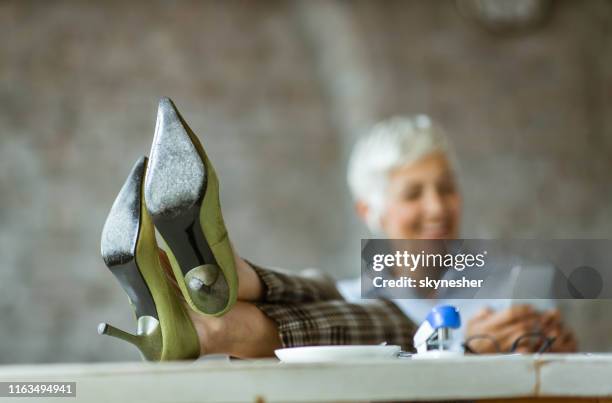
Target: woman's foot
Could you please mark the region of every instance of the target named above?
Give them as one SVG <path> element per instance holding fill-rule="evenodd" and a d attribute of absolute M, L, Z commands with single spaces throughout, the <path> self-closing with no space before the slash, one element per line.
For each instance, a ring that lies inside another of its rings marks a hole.
<path fill-rule="evenodd" d="M 270 357 L 274 355 L 274 349 L 281 348 L 281 344 L 276 323 L 257 308 L 254 302 L 261 301 L 263 296 L 263 286 L 256 272 L 249 263 L 235 255 L 236 267 L 239 278 L 238 302 L 225 315 L 218 317 L 201 314 L 189 308 L 188 304 L 183 300 L 185 306 L 198 335 L 201 355 L 218 354 L 225 354 L 241 358 Z M 160 250 L 160 261 L 170 283 L 179 293 L 179 287 L 173 273 L 169 260 L 164 251 Z"/>
<path fill-rule="evenodd" d="M 253 303 L 238 301 L 231 310 L 221 317 L 216 317 L 204 315 L 189 309 L 189 314 L 198 335 L 201 355 L 216 354 L 225 354 L 239 358 L 249 358 L 274 357 L 274 350 L 282 347 L 276 323 L 268 317 Z"/>

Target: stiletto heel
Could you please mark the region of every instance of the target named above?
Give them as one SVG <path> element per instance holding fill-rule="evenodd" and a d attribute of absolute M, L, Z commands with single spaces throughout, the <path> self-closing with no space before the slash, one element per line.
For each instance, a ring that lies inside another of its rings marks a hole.
<path fill-rule="evenodd" d="M 107 323 L 100 323 L 98 327 L 98 334 L 102 335 L 106 335 L 117 338 L 132 344 L 140 348 L 140 343 L 138 337 L 115 327 Z"/>
<path fill-rule="evenodd" d="M 158 322 L 146 329 L 141 328 L 139 319 L 139 324 L 138 335 L 134 335 L 130 333 L 126 332 L 107 323 L 100 323 L 98 327 L 98 333 L 101 335 L 107 335 L 127 342 L 138 348 L 145 359 L 149 361 L 158 361 L 162 360 L 162 336 Z M 144 316 L 138 319 L 146 318 Z M 149 333 L 145 333 L 148 329 Z"/>
<path fill-rule="evenodd" d="M 115 337 L 135 345 L 145 359 L 153 361 L 198 358 L 200 350 L 197 334 L 189 317 L 176 294 L 169 284 L 160 263 L 153 225 L 144 205 L 142 195 L 144 175 L 147 161 L 144 156 L 136 163 L 116 199 L 107 218 L 102 234 L 101 249 L 103 260 L 118 280 L 128 296 L 137 318 L 137 334 L 134 335 L 102 322 L 98 327 L 98 333 Z"/>
<path fill-rule="evenodd" d="M 146 206 L 159 233 L 164 241 L 162 245 L 168 256 L 180 289 L 185 299 L 193 309 L 204 314 L 219 316 L 228 311 L 237 300 L 238 279 L 235 268 L 234 257 L 222 215 L 219 199 L 219 186 L 216 174 L 199 141 L 169 98 L 162 98 L 159 103 L 155 133 L 145 185 Z"/>

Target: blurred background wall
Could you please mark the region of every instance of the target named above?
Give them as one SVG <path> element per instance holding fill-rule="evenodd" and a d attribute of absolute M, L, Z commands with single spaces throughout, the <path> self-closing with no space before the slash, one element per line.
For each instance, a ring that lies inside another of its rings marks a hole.
<path fill-rule="evenodd" d="M 611 238 L 612 219 L 612 3 L 604 0 L 552 2 L 549 16 L 536 28 L 518 33 L 493 33 L 460 14 L 455 1 L 244 1 L 212 2 L 144 1 L 91 3 L 74 1 L 0 1 L 0 363 L 139 360 L 138 352 L 129 345 L 96 335 L 96 324 L 103 320 L 128 329 L 135 327 L 127 298 L 98 255 L 101 228 L 115 196 L 135 159 L 150 149 L 158 97 L 170 95 L 207 148 L 220 176 L 224 211 L 233 241 L 242 255 L 262 264 L 291 268 L 320 267 L 339 279 L 358 274 L 359 239 L 368 235 L 354 216 L 344 177 L 347 157 L 354 140 L 376 120 L 398 114 L 428 113 L 447 128 L 457 150 L 465 207 L 463 236 L 474 238 Z M 573 302 L 564 306 L 586 349 L 612 349 L 611 303 Z"/>

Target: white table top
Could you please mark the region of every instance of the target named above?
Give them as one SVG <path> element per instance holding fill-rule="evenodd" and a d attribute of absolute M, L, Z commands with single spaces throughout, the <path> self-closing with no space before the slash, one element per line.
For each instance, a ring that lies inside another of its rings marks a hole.
<path fill-rule="evenodd" d="M 0 366 L 0 381 L 77 381 L 77 398 L 69 401 L 108 402 L 128 401 L 133 402 L 254 402 L 259 398 L 266 402 L 301 402 L 458 399 L 571 396 L 575 397 L 612 397 L 612 354 L 584 355 L 514 356 L 471 356 L 431 360 L 399 359 L 395 360 L 302 364 L 286 364 L 271 360 L 220 362 L 166 363 L 159 364 L 141 363 L 77 364 Z"/>

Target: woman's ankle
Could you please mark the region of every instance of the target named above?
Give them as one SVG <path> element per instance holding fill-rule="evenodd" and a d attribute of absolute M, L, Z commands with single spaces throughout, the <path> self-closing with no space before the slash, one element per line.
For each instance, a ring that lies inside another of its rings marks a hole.
<path fill-rule="evenodd" d="M 264 287 L 262 282 L 257 273 L 250 264 L 235 253 L 234 254 L 234 258 L 236 266 L 236 270 L 238 275 L 238 299 L 244 301 L 256 302 L 263 300 Z"/>
<path fill-rule="evenodd" d="M 274 349 L 282 347 L 276 323 L 268 317 L 252 303 L 238 301 L 231 310 L 221 317 L 205 316 L 190 310 L 190 314 L 200 342 L 201 355 L 216 354 L 226 354 L 237 357 L 244 358 L 269 357 L 274 355 Z"/>
<path fill-rule="evenodd" d="M 227 343 L 228 338 L 227 333 L 228 329 L 225 325 L 224 316 L 220 317 L 206 316 L 187 308 L 199 340 L 200 346 L 200 355 L 219 354 L 231 354 L 231 347 Z"/>

